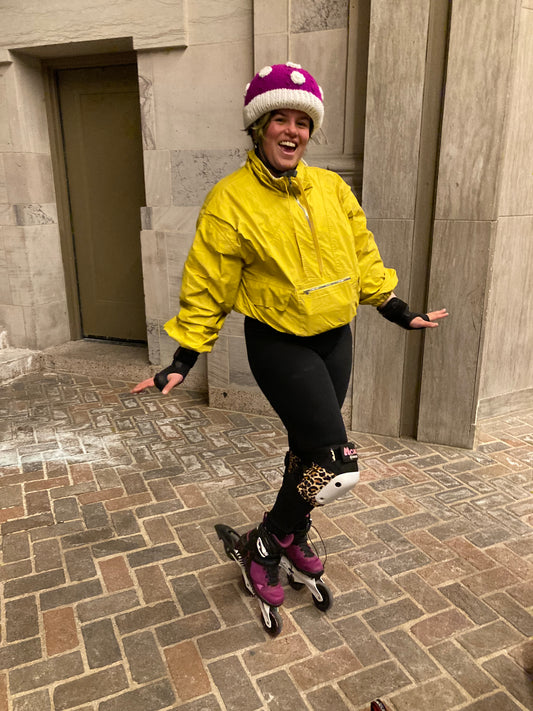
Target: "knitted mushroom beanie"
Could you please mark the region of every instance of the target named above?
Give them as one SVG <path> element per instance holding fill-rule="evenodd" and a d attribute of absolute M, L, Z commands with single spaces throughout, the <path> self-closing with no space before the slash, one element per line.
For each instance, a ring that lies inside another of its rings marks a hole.
<path fill-rule="evenodd" d="M 279 109 L 293 109 L 300 110 L 308 114 L 313 122 L 314 130 L 319 129 L 322 123 L 324 113 L 323 94 L 322 90 L 312 75 L 297 64 L 289 63 L 267 66 L 260 70 L 246 87 L 243 112 L 244 128 L 248 129 L 258 118 L 271 111 Z"/>

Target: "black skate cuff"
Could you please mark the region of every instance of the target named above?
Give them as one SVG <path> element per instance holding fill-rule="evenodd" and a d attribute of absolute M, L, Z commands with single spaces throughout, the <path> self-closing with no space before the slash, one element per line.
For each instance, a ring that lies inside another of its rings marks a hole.
<path fill-rule="evenodd" d="M 193 350 L 181 347 L 179 347 L 174 354 L 173 361 L 171 365 L 159 372 L 154 377 L 154 384 L 161 392 L 168 383 L 168 375 L 174 373 L 182 375 L 184 380 L 190 370 L 194 365 L 199 355 L 199 353 Z"/>
<path fill-rule="evenodd" d="M 382 306 L 378 306 L 378 310 L 383 317 L 392 322 L 407 330 L 414 330 L 410 325 L 411 321 L 416 317 L 420 317 L 427 321 L 430 320 L 427 314 L 412 312 L 409 309 L 408 304 L 397 297 L 393 297 Z"/>

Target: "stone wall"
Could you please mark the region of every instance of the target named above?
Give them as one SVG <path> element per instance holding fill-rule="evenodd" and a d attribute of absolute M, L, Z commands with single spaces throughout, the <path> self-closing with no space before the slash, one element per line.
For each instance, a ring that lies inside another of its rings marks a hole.
<path fill-rule="evenodd" d="M 427 263 L 413 279 L 412 270 L 417 250 L 427 250 L 428 233 L 422 234 L 422 246 L 417 239 L 417 210 L 420 206 L 419 175 L 424 164 L 422 122 L 426 86 L 431 83 L 432 77 L 426 77 L 426 63 L 430 15 L 428 0 L 405 0 L 401 4 L 383 0 L 373 0 L 371 6 L 363 186 L 363 207 L 385 264 L 396 269 L 399 280 L 397 295 L 417 309 L 424 309 L 423 287 L 427 278 Z M 373 308 L 365 307 L 358 310 L 356 325 L 352 427 L 356 430 L 380 432 L 394 436 L 405 433 L 402 424 L 402 415 L 407 398 L 405 376 L 409 342 L 420 342 L 420 334 L 408 334 L 381 318 Z M 417 373 L 416 360 L 409 369 Z"/>
<path fill-rule="evenodd" d="M 493 263 L 488 295 L 486 333 L 483 351 L 483 366 L 479 391 L 478 417 L 491 416 L 531 404 L 533 389 L 533 348 L 532 335 L 533 291 L 531 287 L 533 268 L 533 116 L 533 1 L 523 2 L 515 18 L 513 49 L 513 64 L 506 109 L 506 121 L 499 189 L 498 220 L 494 243 Z"/>
<path fill-rule="evenodd" d="M 241 106 L 245 83 L 265 64 L 289 60 L 303 64 L 318 78 L 326 97 L 326 121 L 309 146 L 308 162 L 338 171 L 361 198 L 385 262 L 397 269 L 401 281 L 397 292 L 416 309 L 447 307 L 452 315 L 442 327 L 428 334 L 406 334 L 378 317 L 372 309 L 361 309 L 355 328 L 353 385 L 346 406 L 347 423 L 354 429 L 392 435 L 405 434 L 445 444 L 472 446 L 477 417 L 531 402 L 533 379 L 531 352 L 531 275 L 533 218 L 531 106 L 533 67 L 533 1 L 517 0 L 494 4 L 492 0 L 316 0 L 205 0 L 164 3 L 155 0 L 81 3 L 59 0 L 43 9 L 38 0 L 27 0 L 27 18 L 5 9 L 0 50 L 0 317 L 11 346 L 39 350 L 71 339 L 60 238 L 42 60 L 136 50 L 139 75 L 146 193 L 141 236 L 150 362 L 166 364 L 176 346 L 161 327 L 177 310 L 183 263 L 193 238 L 198 211 L 211 185 L 243 161 L 250 142 L 242 130 Z M 192 387 L 208 389 L 211 404 L 227 408 L 270 412 L 247 367 L 241 316 L 232 313 L 211 356 L 202 358 L 187 380 Z"/>
<path fill-rule="evenodd" d="M 3 109 L 0 114 L 0 320 L 6 328 L 11 346 L 34 349 L 40 349 L 69 339 L 67 310 L 50 152 L 44 103 L 44 88 L 39 60 L 23 55 L 15 60 L 5 51 L 1 54 L 0 71 L 0 104 Z"/>
<path fill-rule="evenodd" d="M 494 398 L 515 389 L 531 391 L 533 371 L 531 363 L 531 289 L 525 286 L 532 271 L 531 231 L 532 193 L 531 68 L 533 45 L 531 39 L 531 9 L 519 0 L 495 4 L 489 0 L 457 0 L 452 6 L 448 60 L 428 296 L 431 304 L 445 304 L 451 314 L 447 324 L 425 343 L 418 435 L 424 440 L 470 447 L 474 443 L 479 398 Z"/>

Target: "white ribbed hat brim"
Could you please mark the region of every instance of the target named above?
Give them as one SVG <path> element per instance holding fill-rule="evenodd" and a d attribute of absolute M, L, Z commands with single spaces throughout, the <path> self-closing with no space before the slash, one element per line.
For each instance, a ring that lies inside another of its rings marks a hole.
<path fill-rule="evenodd" d="M 313 121 L 315 131 L 321 127 L 323 120 L 324 110 L 323 103 L 313 93 L 300 89 L 290 89 L 280 88 L 265 92 L 253 98 L 243 109 L 244 128 L 246 129 L 250 126 L 258 119 L 265 114 L 276 109 L 293 109 L 300 110 L 308 114 Z"/>

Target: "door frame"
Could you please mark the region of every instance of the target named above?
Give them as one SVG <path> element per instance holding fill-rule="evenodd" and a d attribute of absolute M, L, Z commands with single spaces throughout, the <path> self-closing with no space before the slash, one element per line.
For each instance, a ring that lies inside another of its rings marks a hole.
<path fill-rule="evenodd" d="M 79 340 L 83 338 L 80 308 L 80 301 L 73 238 L 73 229 L 71 220 L 67 173 L 62 130 L 57 75 L 58 70 L 113 66 L 128 64 L 137 64 L 137 53 L 132 51 L 120 53 L 62 57 L 43 60 L 43 76 L 45 87 L 45 98 L 54 185 L 57 205 L 58 224 L 63 265 L 68 316 L 71 340 Z"/>

